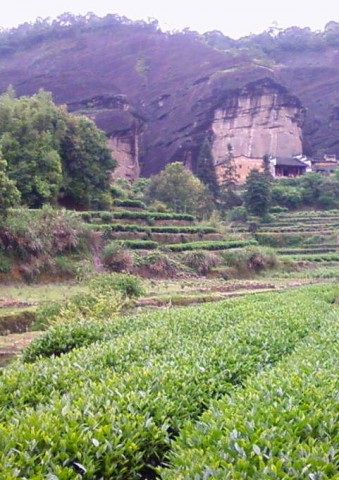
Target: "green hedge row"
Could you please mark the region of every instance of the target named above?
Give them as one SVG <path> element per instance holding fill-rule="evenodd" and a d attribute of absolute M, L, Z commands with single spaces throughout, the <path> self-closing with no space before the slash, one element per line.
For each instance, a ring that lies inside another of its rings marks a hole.
<path fill-rule="evenodd" d="M 319 231 L 328 231 L 336 229 L 339 227 L 339 222 L 331 225 L 327 224 L 320 224 L 304 225 L 293 225 L 285 226 L 277 225 L 273 226 L 265 225 L 260 227 L 260 232 L 264 232 L 273 233 L 275 232 L 280 233 L 288 233 L 311 232 L 311 233 Z"/>
<path fill-rule="evenodd" d="M 133 208 L 138 208 L 145 209 L 146 207 L 146 205 L 141 201 L 140 200 L 126 199 L 125 200 L 115 199 L 114 201 L 114 205 L 121 207 Z"/>
<path fill-rule="evenodd" d="M 306 248 L 284 249 L 278 249 L 276 253 L 280 255 L 311 255 L 330 254 L 334 253 L 339 249 L 334 245 L 330 246 L 332 247 L 326 246 L 314 246 Z"/>
<path fill-rule="evenodd" d="M 310 218 L 319 216 L 320 217 L 337 216 L 339 215 L 339 211 L 338 209 L 335 209 L 331 210 L 324 210 L 320 211 L 318 210 L 302 211 L 296 212 L 282 213 L 277 215 L 278 218 L 295 217 L 301 217 Z"/>
<path fill-rule="evenodd" d="M 312 253 L 301 254 L 297 254 L 285 255 L 289 257 L 288 258 L 299 261 L 321 262 L 339 262 L 339 252 L 337 253 L 321 253 L 323 254 L 318 253 L 310 254 Z"/>
<path fill-rule="evenodd" d="M 152 250 L 156 249 L 160 246 L 157 242 L 149 240 L 142 240 L 136 239 L 138 240 L 120 240 L 122 241 L 117 240 L 123 247 L 131 249 L 139 249 Z"/>
<path fill-rule="evenodd" d="M 103 230 L 107 236 L 108 235 L 113 232 L 131 232 L 168 233 L 189 234 L 202 233 L 200 234 L 216 233 L 217 229 L 210 227 L 188 226 L 174 226 L 170 225 L 160 226 L 150 226 L 134 224 L 103 224 L 101 225 L 91 225 L 91 228 L 101 230 Z"/>
<path fill-rule="evenodd" d="M 100 219 L 105 221 L 106 223 L 111 222 L 115 219 L 137 219 L 149 221 L 156 220 L 179 220 L 193 222 L 196 218 L 193 216 L 188 214 L 170 213 L 164 212 L 142 211 L 138 211 L 122 210 L 120 211 L 93 211 L 83 212 L 79 213 L 83 220 L 87 221 L 91 221 L 96 219 Z"/>
<path fill-rule="evenodd" d="M 172 251 L 179 251 L 202 250 L 224 250 L 234 248 L 240 248 L 253 245 L 258 245 L 257 241 L 253 240 L 238 240 L 234 241 L 208 241 L 194 242 L 175 244 L 169 244 L 165 246 Z"/>
<path fill-rule="evenodd" d="M 310 242 L 311 239 L 309 234 L 305 233 L 273 233 L 260 232 L 255 234 L 255 238 L 258 242 L 261 245 L 273 247 L 280 247 L 301 246 L 306 242 Z M 328 241 L 328 237 L 331 235 L 327 235 L 322 232 L 315 232 L 313 244 L 317 244 Z"/>
<path fill-rule="evenodd" d="M 75 351 L 58 358 L 39 361 L 35 364 L 23 365 L 19 363 L 4 371 L 0 379 L 0 478 L 60 478 L 64 480 L 106 478 L 122 479 L 151 478 L 150 467 L 163 460 L 174 434 L 178 433 L 188 419 L 196 419 L 209 404 L 210 400 L 230 393 L 247 378 L 269 367 L 294 350 L 299 341 L 320 328 L 334 309 L 335 288 L 318 286 L 295 290 L 293 297 L 289 292 L 251 296 L 211 305 L 153 313 L 115 320 L 110 327 L 115 334 L 114 340 Z"/>
<path fill-rule="evenodd" d="M 266 223 L 262 223 L 263 226 L 268 227 L 276 227 L 301 226 L 310 226 L 321 224 L 331 225 L 335 224 L 337 225 L 339 221 L 339 217 L 335 217 L 332 219 L 325 218 L 319 217 L 321 218 L 309 219 L 296 219 L 294 218 L 289 221 L 285 220 Z"/>
<path fill-rule="evenodd" d="M 327 317 L 320 330 L 313 334 L 290 356 L 282 361 L 274 368 L 246 381 L 243 389 L 236 391 L 229 397 L 213 402 L 209 410 L 204 413 L 198 422 L 186 424 L 173 446 L 173 451 L 169 459 L 170 467 L 159 471 L 162 480 L 181 480 L 211 478 L 218 480 L 249 479 L 266 479 L 325 480 L 338 478 L 338 439 L 339 425 L 338 402 L 339 343 L 338 318 L 338 306 L 334 315 Z"/>

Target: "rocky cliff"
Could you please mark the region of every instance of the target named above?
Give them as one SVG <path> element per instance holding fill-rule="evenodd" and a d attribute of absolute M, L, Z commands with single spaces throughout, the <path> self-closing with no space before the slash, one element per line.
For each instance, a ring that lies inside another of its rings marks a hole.
<path fill-rule="evenodd" d="M 183 161 L 193 169 L 202 143 L 207 136 L 211 139 L 216 163 L 221 161 L 228 143 L 232 144 L 235 154 L 257 158 L 266 153 L 281 156 L 303 153 L 315 155 L 323 151 L 339 154 L 339 141 L 337 137 L 339 122 L 339 73 L 338 52 L 335 47 L 324 47 L 326 54 L 314 51 L 286 53 L 278 58 L 258 60 L 256 49 L 253 55 L 248 47 L 238 47 L 235 41 L 217 34 L 222 46 L 211 45 L 211 38 L 188 32 L 173 34 L 163 33 L 154 25 L 135 23 L 110 16 L 101 21 L 97 19 L 68 26 L 59 25 L 50 31 L 48 25 L 42 34 L 21 35 L 15 43 L 15 32 L 5 44 L 0 40 L 0 92 L 12 84 L 19 95 L 35 93 L 40 87 L 52 91 L 56 103 L 66 103 L 71 111 L 88 115 L 106 132 L 114 155 L 120 164 L 120 172 L 133 180 L 139 173 L 146 176 L 158 172 L 169 162 L 177 160 Z"/>
<path fill-rule="evenodd" d="M 235 94 L 231 94 L 214 112 L 214 118 L 211 126 L 212 136 L 212 150 L 214 161 L 218 164 L 223 163 L 227 155 L 227 144 L 232 145 L 234 157 L 261 158 L 267 153 L 273 156 L 288 157 L 302 153 L 302 129 L 304 110 L 298 98 L 289 95 L 283 87 L 269 79 L 264 80 L 249 84 Z"/>

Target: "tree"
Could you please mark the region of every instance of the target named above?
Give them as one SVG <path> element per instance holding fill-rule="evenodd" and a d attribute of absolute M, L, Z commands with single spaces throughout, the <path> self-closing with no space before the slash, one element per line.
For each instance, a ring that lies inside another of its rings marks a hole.
<path fill-rule="evenodd" d="M 68 116 L 66 122 L 66 131 L 61 140 L 61 154 L 64 176 L 62 187 L 62 193 L 63 197 L 68 199 L 87 208 L 105 208 L 109 207 L 110 197 L 109 193 L 111 172 L 116 165 L 106 144 L 106 139 L 104 133 L 97 129 L 93 121 L 85 117 Z"/>
<path fill-rule="evenodd" d="M 179 162 L 175 162 L 167 165 L 165 169 L 157 175 L 151 177 L 147 195 L 150 201 L 157 200 L 167 204 L 173 210 L 178 213 L 182 213 L 203 214 L 209 212 L 212 200 L 208 188 L 196 177 Z"/>
<path fill-rule="evenodd" d="M 265 173 L 260 172 L 254 168 L 247 177 L 245 185 L 245 191 L 244 196 L 245 206 L 247 210 L 250 214 L 262 217 L 268 212 L 270 206 L 271 200 L 271 184 Z"/>
<path fill-rule="evenodd" d="M 221 189 L 221 202 L 226 208 L 230 208 L 241 205 L 241 201 L 239 197 L 236 192 L 237 183 L 239 177 L 237 173 L 237 168 L 234 159 L 233 148 L 231 144 L 227 144 L 227 153 L 226 157 Z"/>
<path fill-rule="evenodd" d="M 12 88 L 0 97 L 0 146 L 8 164 L 8 177 L 14 181 L 21 194 L 22 202 L 31 207 L 37 208 L 46 203 L 56 203 L 61 197 L 70 199 L 76 204 L 94 208 L 108 205 L 110 200 L 110 175 L 115 165 L 107 145 L 104 133 L 96 128 L 95 124 L 85 117 L 77 117 L 68 113 L 64 106 L 56 106 L 50 93 L 41 91 L 30 97 L 16 98 Z"/>
<path fill-rule="evenodd" d="M 219 187 L 216 175 L 215 167 L 212 154 L 211 145 L 207 137 L 206 137 L 202 145 L 198 156 L 196 170 L 196 175 L 209 189 L 214 198 L 218 197 L 219 193 Z"/>
<path fill-rule="evenodd" d="M 272 184 L 272 203 L 290 209 L 296 209 L 301 206 L 302 200 L 301 189 L 296 186 L 289 185 L 285 183 L 282 179 L 281 179 Z"/>
<path fill-rule="evenodd" d="M 0 153 L 0 218 L 6 216 L 7 211 L 10 207 L 14 206 L 19 202 L 20 194 L 13 181 L 9 179 L 6 173 L 7 162 L 3 159 Z"/>
<path fill-rule="evenodd" d="M 307 205 L 311 205 L 313 206 L 317 204 L 319 198 L 322 193 L 322 188 L 323 178 L 320 173 L 312 172 L 305 175 L 301 177 L 300 182 L 302 197 L 303 202 Z"/>
<path fill-rule="evenodd" d="M 12 92 L 8 92 L 0 97 L 0 116 L 1 120 L 0 137 L 3 153 L 8 163 L 8 176 L 15 181 L 17 187 L 21 193 L 22 201 L 32 207 L 38 207 L 47 202 L 55 203 L 62 179 L 62 169 L 59 151 L 59 140 L 63 130 L 63 120 L 49 93 L 41 91 L 37 94 L 30 97 L 15 98 Z"/>

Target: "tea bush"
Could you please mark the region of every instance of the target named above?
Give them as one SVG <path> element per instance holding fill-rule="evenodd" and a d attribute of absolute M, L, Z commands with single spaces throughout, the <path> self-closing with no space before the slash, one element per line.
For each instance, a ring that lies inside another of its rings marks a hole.
<path fill-rule="evenodd" d="M 197 423 L 190 422 L 185 425 L 173 447 L 173 452 L 169 458 L 170 468 L 163 469 L 158 472 L 163 480 L 182 480 L 208 477 L 219 480 L 241 478 L 270 479 L 337 479 L 337 454 L 339 423 L 337 396 L 338 390 L 339 349 L 338 336 L 338 314 L 327 317 L 320 330 L 315 332 L 303 342 L 290 357 L 284 359 L 274 368 L 245 381 L 244 388 L 234 392 L 231 396 L 212 403 L 209 410 L 204 413 Z"/>
<path fill-rule="evenodd" d="M 92 319 L 87 319 L 83 318 L 69 321 L 65 323 L 59 323 L 51 327 L 39 337 L 31 342 L 29 346 L 24 351 L 22 358 L 24 362 L 32 362 L 41 357 L 58 356 L 79 347 L 91 344 L 97 341 L 101 341 L 105 339 L 106 331 L 106 327 L 105 322 L 99 322 Z"/>
<path fill-rule="evenodd" d="M 233 241 L 206 241 L 190 242 L 183 244 L 172 244 L 166 245 L 166 249 L 167 248 L 173 251 L 177 251 L 200 250 L 198 249 L 205 250 L 226 250 L 232 248 L 244 247 L 248 245 L 255 245 L 258 243 L 254 240 L 235 240 Z"/>
<path fill-rule="evenodd" d="M 210 405 L 211 399 L 232 398 L 246 381 L 259 375 L 257 384 L 270 385 L 265 380 L 265 371 L 293 353 L 303 339 L 307 343 L 320 332 L 323 337 L 321 351 L 329 351 L 327 358 L 339 358 L 333 349 L 335 333 L 331 325 L 337 326 L 338 307 L 334 302 L 338 294 L 338 287 L 329 285 L 296 289 L 292 296 L 290 292 L 263 294 L 231 299 L 217 304 L 151 313 L 129 317 L 118 318 L 107 325 L 112 340 L 73 351 L 58 358 L 41 360 L 33 364 L 17 364 L 5 370 L 0 378 L 0 478 L 44 478 L 53 475 L 65 479 L 74 480 L 80 467 L 83 479 L 106 478 L 124 480 L 142 477 L 147 469 L 150 476 L 153 463 L 163 461 L 169 450 L 173 436 L 178 434 L 190 419 L 195 421 Z M 290 423 L 295 415 L 295 408 L 303 412 L 304 389 L 298 386 L 298 375 L 291 374 L 295 382 L 285 398 L 298 394 L 298 400 L 282 411 L 287 413 L 285 430 L 291 432 Z M 274 395 L 269 400 L 263 411 L 275 408 L 274 400 L 280 396 L 278 389 L 289 376 L 288 364 L 284 364 L 280 381 L 272 382 Z M 254 413 L 255 398 L 250 395 L 236 403 L 245 415 Z M 322 364 L 319 356 L 306 371 L 310 382 Z M 244 423 L 249 428 L 256 428 L 260 437 L 261 425 L 265 428 L 265 414 L 260 422 Z M 243 417 L 228 415 L 225 421 L 234 422 L 238 431 Z M 298 429 L 295 433 L 296 442 L 300 442 L 300 435 L 305 431 Z M 322 398 L 326 403 L 336 399 L 330 394 Z M 315 344 L 310 343 L 309 354 L 313 352 Z M 301 349 L 291 365 L 297 364 L 296 358 L 300 358 Z M 235 458 L 243 458 L 235 448 Z M 308 418 L 306 414 L 303 425 L 306 429 Z M 189 454 L 184 461 L 189 463 L 191 458 Z M 246 451 L 240 439 L 239 447 Z M 326 375 L 325 384 L 331 378 Z"/>

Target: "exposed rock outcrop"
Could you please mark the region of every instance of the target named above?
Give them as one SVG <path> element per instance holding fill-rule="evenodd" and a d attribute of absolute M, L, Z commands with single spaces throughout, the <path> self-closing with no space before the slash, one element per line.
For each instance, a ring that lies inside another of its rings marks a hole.
<path fill-rule="evenodd" d="M 144 123 L 141 117 L 136 114 L 135 110 L 129 103 L 126 96 L 121 94 L 102 95 L 75 103 L 70 103 L 69 108 L 73 111 L 85 114 L 93 119 L 99 128 L 106 132 L 108 139 L 108 144 L 117 163 L 117 167 L 112 175 L 116 178 L 122 177 L 134 182 L 140 175 L 139 159 L 139 147 Z"/>
<path fill-rule="evenodd" d="M 275 156 L 287 157 L 302 154 L 302 129 L 303 111 L 300 101 L 295 97 L 289 95 L 285 89 L 269 79 L 248 85 L 234 95 L 230 95 L 220 107 L 215 110 L 213 122 L 211 128 L 213 135 L 212 153 L 216 163 L 222 163 L 227 155 L 227 144 L 232 145 L 234 157 L 242 156 L 252 158 L 262 158 L 266 153 Z"/>

